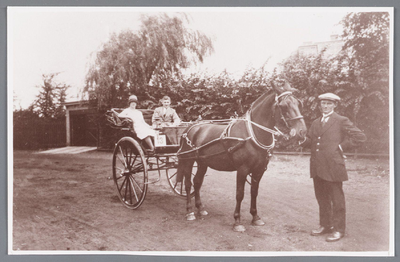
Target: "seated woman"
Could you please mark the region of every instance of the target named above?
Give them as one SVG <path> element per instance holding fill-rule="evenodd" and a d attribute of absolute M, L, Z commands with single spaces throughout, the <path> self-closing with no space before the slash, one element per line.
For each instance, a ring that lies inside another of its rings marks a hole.
<path fill-rule="evenodd" d="M 158 128 L 174 126 L 178 126 L 181 122 L 179 117 L 174 109 L 170 107 L 171 103 L 171 101 L 170 97 L 166 96 L 164 96 L 161 100 L 163 106 L 161 107 L 156 108 L 152 117 L 152 124 L 153 128 Z"/>
<path fill-rule="evenodd" d="M 137 104 L 138 100 L 136 96 L 132 94 L 129 98 L 129 107 L 125 109 L 120 113 L 119 112 L 118 117 L 125 117 L 130 118 L 133 122 L 133 127 L 136 133 L 138 138 L 145 141 L 148 144 L 149 148 L 148 153 L 154 153 L 155 149 L 151 138 L 152 136 L 154 140 L 155 135 L 156 135 L 154 130 L 145 122 L 142 112 L 136 109 Z"/>

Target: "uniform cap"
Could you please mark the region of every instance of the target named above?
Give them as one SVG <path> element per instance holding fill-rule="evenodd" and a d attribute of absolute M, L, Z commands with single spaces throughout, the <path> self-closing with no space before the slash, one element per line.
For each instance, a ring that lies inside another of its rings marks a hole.
<path fill-rule="evenodd" d="M 138 102 L 137 96 L 135 95 L 131 95 L 129 98 L 129 103 L 134 102 Z"/>
<path fill-rule="evenodd" d="M 332 93 L 324 93 L 326 94 L 322 94 L 317 97 L 321 100 L 329 100 L 333 101 L 337 102 L 335 101 L 340 101 L 341 99 L 340 97 Z"/>

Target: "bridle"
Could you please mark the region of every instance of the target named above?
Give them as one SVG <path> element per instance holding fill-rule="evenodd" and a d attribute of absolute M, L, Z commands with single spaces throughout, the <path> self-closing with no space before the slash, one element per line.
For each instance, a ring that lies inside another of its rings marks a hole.
<path fill-rule="evenodd" d="M 280 111 L 281 118 L 285 124 L 287 128 L 290 128 L 288 124 L 288 122 L 295 121 L 295 120 L 304 119 L 304 118 L 301 114 L 292 118 L 287 119 L 285 118 L 281 108 L 279 104 L 290 96 L 294 97 L 297 100 L 302 104 L 302 103 L 299 99 L 295 97 L 291 91 L 286 91 L 280 94 L 281 95 L 276 96 L 275 101 L 276 101 L 274 107 L 278 106 L 278 107 Z"/>
<path fill-rule="evenodd" d="M 254 103 L 253 103 L 248 111 L 247 111 L 245 119 L 247 123 L 247 127 L 250 134 L 252 140 L 261 148 L 270 151 L 275 145 L 275 140 L 274 136 L 282 136 L 286 138 L 289 136 L 285 134 L 281 131 L 275 126 L 274 127 L 275 130 L 271 129 L 259 124 L 252 121 L 251 118 L 251 113 Z M 288 98 L 290 96 L 292 96 L 300 102 L 302 102 L 300 100 L 295 97 L 291 91 L 286 91 L 276 96 L 275 99 L 274 107 L 278 107 L 280 111 L 281 118 L 282 118 L 286 126 L 289 128 L 288 122 L 294 121 L 295 120 L 299 120 L 305 118 L 301 115 L 299 115 L 292 118 L 286 119 L 284 115 L 282 114 L 282 110 L 280 107 L 280 103 L 284 100 Z M 254 133 L 253 127 L 251 126 L 256 125 L 260 129 L 272 134 L 272 143 L 269 145 L 265 145 L 260 142 L 256 137 Z"/>

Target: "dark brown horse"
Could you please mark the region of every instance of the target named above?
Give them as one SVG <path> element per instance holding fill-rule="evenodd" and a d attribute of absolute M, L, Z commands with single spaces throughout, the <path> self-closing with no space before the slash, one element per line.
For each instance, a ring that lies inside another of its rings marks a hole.
<path fill-rule="evenodd" d="M 178 160 L 177 181 L 182 181 L 185 176 L 185 189 L 187 193 L 187 220 L 196 220 L 190 196 L 191 182 L 191 173 L 194 163 L 197 162 L 197 172 L 193 180 L 195 196 L 195 205 L 201 215 L 207 215 L 200 197 L 200 190 L 208 167 L 221 171 L 237 171 L 236 180 L 236 207 L 234 213 L 235 222 L 233 227 L 233 231 L 244 231 L 245 229 L 240 220 L 240 209 L 244 194 L 244 189 L 248 174 L 251 178 L 251 205 L 250 212 L 253 217 L 252 224 L 260 226 L 265 224 L 257 214 L 257 207 L 256 202 L 260 181 L 268 165 L 271 151 L 275 144 L 274 135 L 282 134 L 275 126 L 276 122 L 282 121 L 290 130 L 290 137 L 297 140 L 304 139 L 306 134 L 306 126 L 299 109 L 299 101 L 293 96 L 290 86 L 286 83 L 284 87 L 271 89 L 256 100 L 246 114 L 245 118 L 233 120 L 228 124 L 221 124 L 201 123 L 189 127 L 182 136 L 181 147 L 178 153 Z"/>

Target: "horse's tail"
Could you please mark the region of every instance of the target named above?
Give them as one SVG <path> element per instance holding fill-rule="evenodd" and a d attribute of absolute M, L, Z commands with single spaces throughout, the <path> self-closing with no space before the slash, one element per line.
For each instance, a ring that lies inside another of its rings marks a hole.
<path fill-rule="evenodd" d="M 186 163 L 188 161 L 185 161 L 184 156 L 184 152 L 188 150 L 190 150 L 190 148 L 188 148 L 187 139 L 188 134 L 191 129 L 193 126 L 194 125 L 187 127 L 184 131 L 181 137 L 180 146 L 178 151 L 177 153 L 178 159 L 177 178 L 176 176 L 177 182 L 182 182 L 185 174 L 186 168 L 185 169 Z"/>
<path fill-rule="evenodd" d="M 178 158 L 177 177 L 176 176 L 177 182 L 182 182 L 184 177 L 187 173 L 191 174 L 191 170 L 193 166 L 193 162 L 195 161 L 195 157 L 190 147 L 184 142 L 182 140 L 181 143 L 185 143 L 186 144 L 181 145 L 181 150 L 177 153 Z"/>
<path fill-rule="evenodd" d="M 176 179 L 177 182 L 181 182 L 183 181 L 183 177 L 188 174 L 192 174 L 191 173 L 193 166 L 194 161 L 195 163 L 195 159 L 194 157 L 190 157 L 186 158 L 185 157 L 181 158 L 178 157 L 178 163 Z"/>

